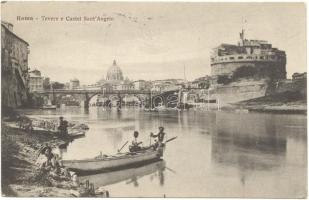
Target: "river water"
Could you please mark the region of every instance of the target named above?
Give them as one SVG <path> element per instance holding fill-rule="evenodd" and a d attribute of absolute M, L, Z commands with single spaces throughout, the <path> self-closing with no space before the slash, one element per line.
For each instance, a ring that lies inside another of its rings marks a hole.
<path fill-rule="evenodd" d="M 168 139 L 177 135 L 177 139 L 168 144 L 162 161 L 131 169 L 94 175 L 80 178 L 83 180 L 89 180 L 97 187 L 101 186 L 108 190 L 112 197 L 244 197 L 265 197 L 288 198 L 305 197 L 307 189 L 307 155 L 306 115 L 292 115 L 249 113 L 191 111 L 181 112 L 174 111 L 164 112 L 146 112 L 136 109 L 123 110 L 119 113 L 115 110 L 104 110 L 100 107 L 91 107 L 88 112 L 81 108 L 66 108 L 52 111 L 42 110 L 34 110 L 26 112 L 34 117 L 57 118 L 61 115 L 70 121 L 76 121 L 88 124 L 90 128 L 85 137 L 76 140 L 69 144 L 62 157 L 66 159 L 79 159 L 97 156 L 101 152 L 105 154 L 114 154 L 127 140 L 131 141 L 133 137 L 133 131 L 137 130 L 141 133 L 139 138 L 145 146 L 150 144 L 150 132 L 157 133 L 159 126 L 164 126 Z M 126 145 L 124 151 L 128 150 Z"/>

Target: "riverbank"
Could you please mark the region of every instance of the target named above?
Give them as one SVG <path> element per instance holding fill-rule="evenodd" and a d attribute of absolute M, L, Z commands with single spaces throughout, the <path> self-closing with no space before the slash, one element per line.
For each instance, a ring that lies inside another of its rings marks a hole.
<path fill-rule="evenodd" d="M 49 134 L 38 133 L 32 134 L 21 130 L 8 127 L 5 122 L 2 122 L 2 192 L 4 196 L 25 197 L 55 196 L 69 197 L 72 189 L 77 189 L 70 180 L 53 181 L 51 180 L 43 180 L 43 177 L 38 177 L 38 171 L 35 164 L 40 150 L 43 145 L 47 144 L 53 148 L 57 147 L 61 144 L 65 143 L 67 141 L 56 138 Z"/>
<path fill-rule="evenodd" d="M 2 122 L 2 189 L 2 195 L 10 197 L 65 197 L 88 196 L 95 196 L 89 193 L 88 188 L 85 187 L 85 184 L 80 184 L 70 178 L 65 177 L 60 177 L 56 179 L 50 177 L 42 174 L 35 164 L 39 154 L 39 150 L 46 144 L 53 148 L 58 148 L 59 146 L 69 142 L 68 139 L 56 138 L 51 134 L 47 134 L 46 132 L 41 132 L 29 133 L 25 131 L 7 126 L 6 122 Z"/>
<path fill-rule="evenodd" d="M 297 93 L 290 92 L 286 92 L 280 94 L 268 96 L 263 97 L 249 100 L 233 104 L 225 108 L 226 109 L 247 110 L 250 112 L 265 112 L 269 113 L 292 114 L 306 114 L 307 112 L 307 99 Z"/>

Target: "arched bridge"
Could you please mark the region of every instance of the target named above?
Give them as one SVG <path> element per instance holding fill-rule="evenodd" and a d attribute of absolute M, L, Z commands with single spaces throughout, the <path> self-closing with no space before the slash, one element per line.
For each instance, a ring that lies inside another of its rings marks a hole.
<path fill-rule="evenodd" d="M 90 100 L 95 96 L 99 94 L 106 95 L 116 95 L 121 99 L 122 99 L 124 95 L 144 95 L 148 96 L 148 99 L 150 99 L 152 95 L 155 96 L 159 94 L 159 92 L 147 90 L 113 90 L 93 89 L 85 89 L 81 90 L 77 89 L 70 90 L 62 89 L 53 89 L 55 90 L 51 90 L 36 92 L 40 95 L 48 97 L 47 98 L 55 100 L 56 95 L 69 95 L 67 94 L 74 95 L 78 95 L 83 96 L 85 109 L 86 108 L 88 108 Z"/>
<path fill-rule="evenodd" d="M 117 96 L 121 103 L 125 95 L 136 95 L 134 96 L 142 95 L 146 96 L 146 102 L 147 106 L 152 108 L 162 106 L 170 107 L 174 107 L 181 102 L 183 91 L 187 89 L 174 90 L 159 92 L 160 91 L 142 90 L 115 90 L 93 89 L 75 89 L 71 90 L 61 89 L 52 90 L 37 92 L 37 94 L 41 95 L 53 100 L 54 104 L 57 104 L 56 101 L 57 96 L 66 95 L 70 94 L 71 95 L 79 95 L 79 99 L 83 99 L 85 108 L 89 108 L 89 103 L 92 98 L 97 95 L 100 94 L 108 96 L 112 95 Z"/>

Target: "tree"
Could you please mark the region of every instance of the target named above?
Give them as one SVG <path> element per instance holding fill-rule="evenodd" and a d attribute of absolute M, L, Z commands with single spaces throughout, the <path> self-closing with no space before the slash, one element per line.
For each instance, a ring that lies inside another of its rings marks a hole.
<path fill-rule="evenodd" d="M 217 83 L 220 84 L 224 84 L 225 85 L 230 83 L 231 81 L 231 79 L 226 75 L 219 75 L 217 79 Z"/>
<path fill-rule="evenodd" d="M 210 85 L 209 81 L 203 81 L 199 83 L 198 86 L 198 87 L 203 89 L 207 89 L 211 86 Z"/>
<path fill-rule="evenodd" d="M 248 66 L 243 66 L 241 67 L 236 69 L 233 74 L 232 76 L 232 80 L 236 80 L 240 78 L 250 78 L 258 75 L 258 69 L 257 71 L 256 67 Z"/>

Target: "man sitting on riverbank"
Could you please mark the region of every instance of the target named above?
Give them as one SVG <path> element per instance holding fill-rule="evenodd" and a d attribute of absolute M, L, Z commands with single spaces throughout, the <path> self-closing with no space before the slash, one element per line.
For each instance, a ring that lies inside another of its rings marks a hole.
<path fill-rule="evenodd" d="M 46 146 L 39 152 L 41 152 L 38 159 L 36 163 L 38 166 L 40 171 L 44 173 L 47 173 L 53 177 L 69 177 L 69 174 L 65 168 L 61 168 L 59 161 L 59 159 L 57 155 L 52 153 L 52 151 L 51 147 L 47 146 Z"/>
<path fill-rule="evenodd" d="M 42 154 L 41 153 L 40 158 L 37 162 L 38 166 L 39 164 L 39 169 L 43 171 L 44 172 L 49 172 L 58 173 L 60 169 L 60 166 L 58 161 L 56 157 L 57 156 L 53 154 L 52 151 L 51 147 L 47 146 L 41 150 Z"/>

